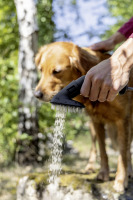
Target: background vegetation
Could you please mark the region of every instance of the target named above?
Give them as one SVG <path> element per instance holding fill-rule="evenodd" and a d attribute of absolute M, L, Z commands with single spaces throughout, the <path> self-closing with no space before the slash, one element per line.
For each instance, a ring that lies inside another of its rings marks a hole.
<path fill-rule="evenodd" d="M 0 2 L 0 21 L 1 19 L 0 28 L 0 67 L 0 130 L 0 163 L 3 164 L 8 163 L 14 160 L 16 150 L 17 146 L 18 137 L 19 137 L 17 132 L 18 114 L 18 67 L 17 69 L 18 61 L 18 49 L 19 39 L 17 19 L 16 12 L 13 0 L 5 0 Z M 52 10 L 52 0 L 39 0 L 37 5 L 38 13 L 39 35 L 39 46 L 54 41 L 54 35 L 57 31 L 56 26 L 53 21 L 54 14 Z M 118 0 L 120 1 L 112 0 L 107 0 L 109 11 L 113 17 L 117 19 L 115 25 L 111 26 L 102 38 L 108 38 L 112 34 L 118 30 L 118 28 L 132 16 L 133 6 L 133 0 Z M 74 139 L 79 133 L 84 132 L 84 134 L 88 134 L 88 126 L 87 122 L 89 117 L 81 117 L 77 115 L 72 115 L 68 114 L 66 124 L 66 135 L 67 139 Z M 50 105 L 46 104 L 41 104 L 39 112 L 39 125 L 40 131 L 46 138 L 47 135 L 52 133 L 52 127 L 54 123 L 54 111 L 52 111 Z M 76 5 L 76 0 L 72 2 L 72 6 Z M 64 34 L 66 38 L 68 34 Z M 76 9 L 76 7 L 73 8 Z M 82 125 L 85 124 L 85 126 Z"/>

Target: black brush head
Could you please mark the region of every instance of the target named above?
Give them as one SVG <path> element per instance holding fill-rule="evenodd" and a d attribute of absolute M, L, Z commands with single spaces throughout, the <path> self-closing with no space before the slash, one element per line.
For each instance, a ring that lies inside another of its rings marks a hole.
<path fill-rule="evenodd" d="M 79 102 L 78 102 L 74 100 L 71 99 L 73 98 L 80 94 L 80 90 L 84 80 L 85 76 L 86 75 L 82 76 L 76 80 L 73 81 L 64 88 L 57 94 L 52 98 L 51 103 L 57 105 L 71 106 L 75 107 L 84 108 L 85 106 Z M 126 86 L 119 92 L 119 95 L 121 95 L 125 94 L 126 91 L 133 91 L 133 88 Z"/>
<path fill-rule="evenodd" d="M 72 106 L 77 107 L 84 108 L 85 106 L 79 102 L 68 98 L 68 97 L 61 95 L 59 93 L 53 97 L 51 101 L 51 103 L 57 105 L 71 106 L 74 107 Z"/>
<path fill-rule="evenodd" d="M 80 94 L 80 90 L 83 83 L 84 79 L 85 76 L 83 76 L 78 79 L 74 81 L 73 81 L 64 88 L 52 98 L 51 103 L 57 105 L 71 106 L 76 107 L 84 108 L 85 106 L 79 102 L 78 102 L 74 100 L 71 99 L 73 98 Z"/>

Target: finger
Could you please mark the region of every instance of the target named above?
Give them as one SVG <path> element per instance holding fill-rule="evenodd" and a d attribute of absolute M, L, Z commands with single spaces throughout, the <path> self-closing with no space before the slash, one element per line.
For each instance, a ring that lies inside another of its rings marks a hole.
<path fill-rule="evenodd" d="M 87 97 L 89 96 L 91 85 L 91 78 L 90 77 L 86 75 L 85 78 L 85 79 L 81 88 L 80 93 L 82 96 Z"/>
<path fill-rule="evenodd" d="M 100 91 L 101 85 L 99 81 L 93 81 L 90 89 L 89 99 L 92 101 L 94 101 L 98 100 L 99 93 Z"/>
<path fill-rule="evenodd" d="M 107 97 L 107 101 L 113 101 L 117 95 L 118 91 L 113 89 L 112 88 L 109 92 Z"/>
<path fill-rule="evenodd" d="M 102 102 L 106 101 L 108 96 L 109 90 L 110 89 L 109 86 L 105 85 L 103 85 L 101 89 L 98 97 L 98 101 Z"/>

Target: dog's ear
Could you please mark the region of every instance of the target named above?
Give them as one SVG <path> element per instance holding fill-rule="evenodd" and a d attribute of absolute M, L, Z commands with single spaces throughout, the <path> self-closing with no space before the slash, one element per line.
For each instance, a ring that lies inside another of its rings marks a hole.
<path fill-rule="evenodd" d="M 81 64 L 80 54 L 79 47 L 76 45 L 74 45 L 72 49 L 71 56 L 69 56 L 71 67 L 72 65 L 73 69 L 77 71 L 80 75 L 84 75 L 85 73 L 85 71 Z"/>
<path fill-rule="evenodd" d="M 40 65 L 42 61 L 42 56 L 45 57 L 46 50 L 48 45 L 44 45 L 46 46 L 41 47 L 39 51 L 35 57 L 35 63 L 38 68 L 39 68 Z"/>
<path fill-rule="evenodd" d="M 98 57 L 97 53 L 93 52 L 91 49 L 87 48 L 80 48 L 79 46 L 75 45 L 74 44 L 72 51 L 71 56 L 69 56 L 70 61 L 71 65 L 81 73 L 81 75 L 85 75 L 88 70 L 94 66 L 99 63 L 100 59 L 99 61 L 99 55 Z"/>
<path fill-rule="evenodd" d="M 110 55 L 109 54 L 105 54 L 99 51 L 94 51 L 89 48 L 90 47 L 86 48 L 87 47 L 81 48 L 79 47 L 80 62 L 82 67 L 83 67 L 86 72 L 91 68 L 96 65 L 103 60 L 104 60 L 110 57 Z"/>

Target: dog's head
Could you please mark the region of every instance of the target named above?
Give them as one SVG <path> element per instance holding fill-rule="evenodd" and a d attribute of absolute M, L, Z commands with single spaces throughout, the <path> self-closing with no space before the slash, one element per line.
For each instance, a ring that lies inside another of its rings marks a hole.
<path fill-rule="evenodd" d="M 36 88 L 35 92 L 35 96 L 41 100 L 48 102 L 55 95 L 63 88 L 71 82 L 71 81 L 76 79 L 82 75 L 86 74 L 86 73 L 90 67 L 94 66 L 98 61 L 95 57 L 97 56 L 91 55 L 88 60 L 88 53 L 84 50 L 77 46 L 72 43 L 66 42 L 57 42 L 46 45 L 40 49 L 39 53 L 36 56 L 35 61 L 38 68 L 41 72 L 41 78 Z"/>

